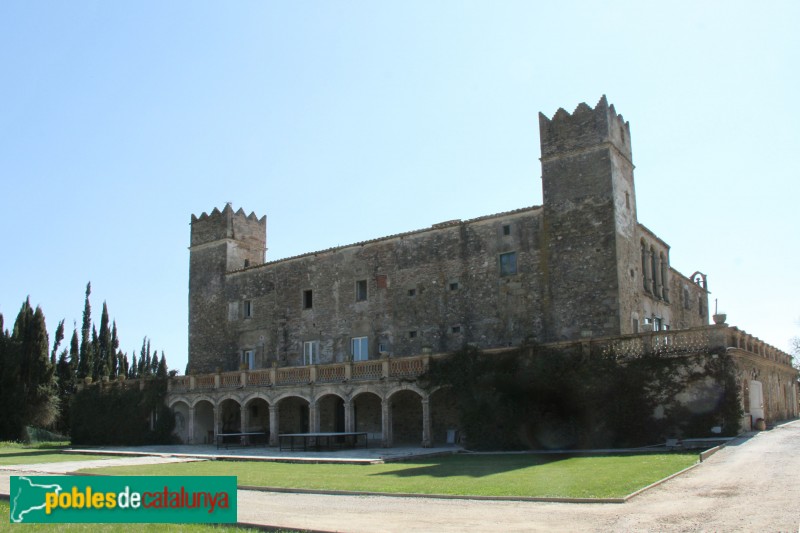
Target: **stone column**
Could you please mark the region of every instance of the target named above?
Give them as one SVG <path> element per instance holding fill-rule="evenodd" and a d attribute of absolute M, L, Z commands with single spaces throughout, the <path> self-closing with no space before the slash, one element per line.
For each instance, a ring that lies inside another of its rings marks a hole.
<path fill-rule="evenodd" d="M 355 431 L 354 408 L 352 400 L 344 401 L 344 428 L 345 432 L 351 432 Z"/>
<path fill-rule="evenodd" d="M 194 431 L 195 415 L 195 409 L 192 405 L 189 408 L 188 433 L 187 444 L 193 444 L 195 439 Z"/>
<path fill-rule="evenodd" d="M 427 448 L 432 447 L 431 436 L 431 422 L 430 411 L 429 398 L 424 398 L 421 400 L 422 404 L 422 447 Z"/>
<path fill-rule="evenodd" d="M 267 406 L 269 409 L 269 446 L 278 446 L 279 442 L 278 436 L 279 432 L 279 408 L 277 404 Z"/>
<path fill-rule="evenodd" d="M 381 403 L 382 417 L 382 446 L 387 448 L 392 446 L 392 425 L 391 400 L 383 398 Z"/>
<path fill-rule="evenodd" d="M 214 412 L 214 437 L 216 440 L 216 436 L 220 431 L 220 426 L 221 410 L 222 412 L 221 406 L 216 405 L 215 404 L 213 408 Z"/>
<path fill-rule="evenodd" d="M 309 401 L 309 428 L 306 430 L 312 433 L 318 433 L 320 430 L 320 425 L 318 405 L 316 401 Z"/>
<path fill-rule="evenodd" d="M 240 405 L 240 432 L 247 432 L 248 419 L 247 414 L 247 409 L 245 405 Z"/>

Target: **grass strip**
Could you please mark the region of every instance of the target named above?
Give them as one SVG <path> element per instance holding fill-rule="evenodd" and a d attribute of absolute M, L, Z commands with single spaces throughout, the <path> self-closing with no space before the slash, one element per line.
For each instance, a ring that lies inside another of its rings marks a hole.
<path fill-rule="evenodd" d="M 0 442 L 0 466 L 5 466 L 27 464 L 36 464 L 57 462 L 80 461 L 89 460 L 108 459 L 112 457 L 106 455 L 85 455 L 65 454 L 60 451 L 67 447 L 65 443 L 42 443 L 30 445 L 12 442 Z"/>
<path fill-rule="evenodd" d="M 587 456 L 507 454 L 472 455 L 462 454 L 375 465 L 312 464 L 259 462 L 214 461 L 86 469 L 81 472 L 108 475 L 236 475 L 239 485 L 317 490 L 335 490 L 395 493 L 436 494 L 464 496 L 554 497 L 565 498 L 620 498 L 696 463 L 698 455 L 686 453 L 636 454 Z"/>

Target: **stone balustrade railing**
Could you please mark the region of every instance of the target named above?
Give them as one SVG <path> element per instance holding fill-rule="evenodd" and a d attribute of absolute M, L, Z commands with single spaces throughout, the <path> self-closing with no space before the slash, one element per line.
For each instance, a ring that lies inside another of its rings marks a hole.
<path fill-rule="evenodd" d="M 394 359 L 384 359 L 317 365 L 248 370 L 210 374 L 171 377 L 168 382 L 169 391 L 175 393 L 180 392 L 251 387 L 269 387 L 273 386 L 336 383 L 352 381 L 372 381 L 418 377 L 426 371 L 431 357 L 443 357 L 448 354 L 424 355 Z"/>
<path fill-rule="evenodd" d="M 262 387 L 336 383 L 352 381 L 372 381 L 392 379 L 413 379 L 423 374 L 427 369 L 431 359 L 446 357 L 450 354 L 440 353 L 398 358 L 385 358 L 374 360 L 336 363 L 317 365 L 248 370 L 221 373 L 172 377 L 168 382 L 169 390 L 174 393 L 181 392 L 250 387 Z M 731 349 L 736 349 L 786 365 L 792 365 L 792 356 L 737 328 L 721 324 L 683 330 L 668 330 L 613 337 L 593 338 L 576 341 L 567 341 L 531 347 L 531 350 L 553 348 L 590 357 L 612 356 L 622 360 L 647 356 L 675 356 Z M 498 348 L 483 351 L 490 354 L 510 351 L 517 348 Z M 127 386 L 135 386 L 139 380 L 128 380 Z"/>

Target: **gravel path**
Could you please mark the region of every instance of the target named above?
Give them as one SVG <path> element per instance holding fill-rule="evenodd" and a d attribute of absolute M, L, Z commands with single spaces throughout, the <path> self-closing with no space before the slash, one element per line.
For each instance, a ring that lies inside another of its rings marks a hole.
<path fill-rule="evenodd" d="M 239 490 L 239 521 L 247 523 L 326 531 L 367 532 L 401 532 L 526 531 L 648 531 L 671 532 L 722 531 L 800 531 L 800 422 L 796 421 L 750 438 L 734 441 L 698 467 L 636 497 L 624 504 L 572 504 L 385 497 L 274 493 Z M 8 494 L 8 476 L 22 473 L 63 473 L 96 465 L 139 464 L 185 461 L 181 458 L 155 457 L 138 457 L 106 460 L 0 467 L 0 493 Z"/>

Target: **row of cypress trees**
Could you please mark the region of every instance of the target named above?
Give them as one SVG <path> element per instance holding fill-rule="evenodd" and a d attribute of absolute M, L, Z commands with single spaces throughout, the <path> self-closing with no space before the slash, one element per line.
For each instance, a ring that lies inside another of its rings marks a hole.
<path fill-rule="evenodd" d="M 51 348 L 43 310 L 38 306 L 34 309 L 27 298 L 23 304 L 12 329 L 6 329 L 0 313 L 0 420 L 0 440 L 26 440 L 26 426 L 47 427 L 65 435 L 70 433 L 70 406 L 79 382 L 98 381 L 104 379 L 134 378 L 150 376 L 167 377 L 168 369 L 165 355 L 151 350 L 149 338 L 145 337 L 137 360 L 135 350 L 130 361 L 127 354 L 120 351 L 116 322 L 109 320 L 108 308 L 104 302 L 98 331 L 91 318 L 91 283 L 86 288 L 83 316 L 80 332 L 75 326 L 68 347 L 59 350 L 64 339 L 64 319 L 58 323 Z"/>

